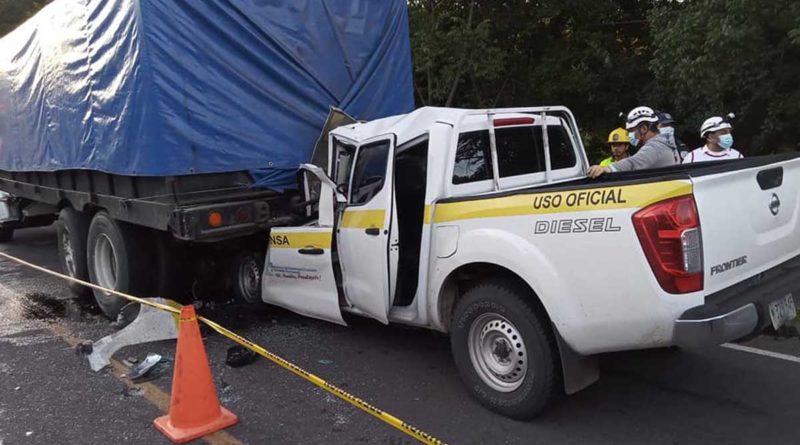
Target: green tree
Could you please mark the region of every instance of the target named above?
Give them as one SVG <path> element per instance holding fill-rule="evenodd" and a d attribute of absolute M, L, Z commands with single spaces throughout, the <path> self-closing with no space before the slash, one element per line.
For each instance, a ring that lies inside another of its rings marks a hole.
<path fill-rule="evenodd" d="M 0 0 L 0 37 L 14 29 L 48 3 L 53 0 Z"/>
<path fill-rule="evenodd" d="M 618 113 L 637 105 L 644 99 L 642 92 L 649 94 L 652 75 L 649 70 L 649 36 L 646 18 L 653 1 L 625 0 L 597 0 L 590 2 L 575 0 L 434 1 L 420 0 L 409 2 L 418 104 L 470 107 L 496 107 L 538 105 L 565 105 L 571 108 L 579 120 L 587 147 L 599 158 L 603 138 L 619 124 Z"/>
<path fill-rule="evenodd" d="M 656 79 L 657 91 L 660 101 L 671 106 L 677 114 L 693 124 L 692 136 L 699 142 L 698 126 L 706 117 L 736 112 L 735 131 L 736 145 L 749 155 L 797 149 L 800 138 L 800 91 L 797 80 L 800 76 L 800 3 L 793 0 L 776 0 L 768 2 L 757 0 L 697 0 L 678 5 L 662 5 L 654 9 L 650 15 L 654 49 L 651 67 Z"/>
<path fill-rule="evenodd" d="M 410 0 L 409 5 L 417 101 L 422 105 L 452 106 L 456 105 L 491 106 L 491 102 L 479 87 L 483 84 L 496 81 L 502 72 L 505 60 L 503 51 L 490 38 L 490 19 L 478 16 L 478 0 L 451 1 L 447 0 Z"/>

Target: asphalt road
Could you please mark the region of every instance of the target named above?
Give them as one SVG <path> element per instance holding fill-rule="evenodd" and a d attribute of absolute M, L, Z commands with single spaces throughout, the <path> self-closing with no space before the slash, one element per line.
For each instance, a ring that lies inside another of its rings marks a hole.
<path fill-rule="evenodd" d="M 223 306 L 199 311 L 287 359 L 446 442 L 453 444 L 589 444 L 800 443 L 800 362 L 720 347 L 697 350 L 656 350 L 602 355 L 600 381 L 582 392 L 559 401 L 548 413 L 531 422 L 516 422 L 491 413 L 471 399 L 458 380 L 446 337 L 425 331 L 391 327 L 357 319 L 348 329 L 269 307 L 258 311 Z M 97 340 L 115 331 L 88 300 L 75 299 L 60 280 L 0 259 L 0 445 L 70 443 L 170 443 L 152 427 L 152 420 L 166 412 L 171 381 L 171 361 L 157 367 L 149 383 L 132 385 L 119 367 L 94 373 L 70 345 L 82 339 Z M 224 365 L 226 350 L 234 344 L 221 336 L 208 334 L 206 345 L 222 404 L 241 417 L 238 425 L 206 440 L 212 443 L 365 443 L 392 444 L 413 443 L 412 439 L 263 359 L 239 369 Z M 18 231 L 13 242 L 0 249 L 46 267 L 58 269 L 53 228 Z M 747 346 L 800 358 L 800 339 L 760 337 Z M 174 355 L 174 341 L 126 347 L 115 358 L 143 358 L 150 351 L 171 359 Z"/>

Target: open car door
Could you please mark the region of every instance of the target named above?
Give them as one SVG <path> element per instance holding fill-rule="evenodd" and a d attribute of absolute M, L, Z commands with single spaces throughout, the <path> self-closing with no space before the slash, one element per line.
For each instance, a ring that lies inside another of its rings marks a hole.
<path fill-rule="evenodd" d="M 336 281 L 334 273 L 332 251 L 336 201 L 344 202 L 345 198 L 335 190 L 335 185 L 319 167 L 304 164 L 303 169 L 314 174 L 320 182 L 319 207 L 319 221 L 305 226 L 272 228 L 270 237 L 262 280 L 262 298 L 264 302 L 276 305 L 307 316 L 325 320 L 340 324 L 346 324 L 342 318 Z"/>
<path fill-rule="evenodd" d="M 347 204 L 341 214 L 337 232 L 337 247 L 343 274 L 344 288 L 347 301 L 355 310 L 384 323 L 388 323 L 388 314 L 392 303 L 398 258 L 398 250 L 392 247 L 397 245 L 398 239 L 394 193 L 393 169 L 394 165 L 395 135 L 391 134 L 375 137 L 360 143 L 356 150 L 347 190 Z"/>

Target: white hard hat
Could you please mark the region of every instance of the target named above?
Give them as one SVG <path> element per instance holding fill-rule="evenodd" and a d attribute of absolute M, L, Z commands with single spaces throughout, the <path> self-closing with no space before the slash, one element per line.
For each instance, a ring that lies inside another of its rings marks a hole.
<path fill-rule="evenodd" d="M 721 117 L 717 116 L 709 118 L 703 122 L 701 126 L 700 131 L 701 138 L 705 138 L 706 134 L 710 132 L 715 132 L 724 129 L 732 129 L 732 125 L 727 121 Z"/>
<path fill-rule="evenodd" d="M 656 113 L 652 108 L 645 106 L 639 106 L 630 111 L 627 116 L 626 123 L 626 129 L 630 130 L 636 127 L 643 122 L 655 123 L 659 121 Z"/>

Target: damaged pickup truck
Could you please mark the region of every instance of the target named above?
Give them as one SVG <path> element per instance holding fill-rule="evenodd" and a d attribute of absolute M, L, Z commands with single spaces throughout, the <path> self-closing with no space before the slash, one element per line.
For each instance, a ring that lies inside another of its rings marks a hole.
<path fill-rule="evenodd" d="M 309 215 L 315 222 L 300 226 L 272 228 L 262 282 L 262 300 L 313 317 L 345 325 L 344 313 L 370 317 L 379 321 L 431 329 L 450 334 L 453 358 L 467 387 L 480 402 L 495 411 L 517 419 L 538 415 L 560 392 L 575 393 L 599 378 L 594 355 L 605 352 L 670 346 L 697 347 L 737 340 L 783 324 L 796 316 L 794 296 L 800 292 L 800 159 L 793 154 L 607 175 L 598 180 L 586 179 L 587 160 L 572 112 L 562 106 L 495 110 L 421 108 L 409 114 L 339 127 L 329 133 L 328 153 L 314 154 L 328 165 L 303 167 Z"/>

